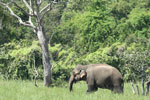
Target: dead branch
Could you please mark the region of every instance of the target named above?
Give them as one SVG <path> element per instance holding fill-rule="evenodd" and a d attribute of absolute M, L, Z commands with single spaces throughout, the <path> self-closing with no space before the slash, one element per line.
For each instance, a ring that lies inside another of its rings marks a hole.
<path fill-rule="evenodd" d="M 51 4 L 50 2 L 49 4 L 48 4 L 43 8 L 40 10 L 40 14 L 41 14 L 46 10 L 48 9 Z"/>
<path fill-rule="evenodd" d="M 43 0 L 38 0 L 38 2 L 37 2 L 39 6 L 43 3 Z"/>
<path fill-rule="evenodd" d="M 15 6 L 21 10 L 22 12 L 28 16 L 34 16 L 34 14 L 26 12 L 26 11 L 15 2 L 12 2 Z"/>
<path fill-rule="evenodd" d="M 41 16 L 40 20 L 42 20 L 45 15 L 51 10 L 52 10 L 52 4 L 54 3 L 49 3 L 48 5 L 43 8 L 40 12 Z"/>
<path fill-rule="evenodd" d="M 33 10 L 31 6 L 30 6 L 26 0 L 23 0 L 24 3 L 28 9 L 32 12 L 33 12 Z"/>
<path fill-rule="evenodd" d="M 0 3 L 1 4 L 7 8 L 10 12 L 11 15 L 18 19 L 19 23 L 25 26 L 31 27 L 31 28 L 35 29 L 36 27 L 35 26 L 30 24 L 31 23 L 25 22 L 19 17 L 19 16 L 15 14 L 11 8 L 10 9 L 9 5 L 1 2 Z M 9 2 L 9 4 L 10 4 L 10 3 Z"/>
<path fill-rule="evenodd" d="M 35 26 L 34 25 L 32 21 L 32 18 L 33 17 L 29 16 L 29 21 L 28 21 L 31 25 Z M 34 10 L 30 11 L 32 10 L 29 10 L 29 14 L 35 13 L 34 12 Z M 30 0 L 30 6 L 34 5 L 33 4 L 32 0 Z M 32 13 L 32 11 L 33 11 L 33 12 Z"/>

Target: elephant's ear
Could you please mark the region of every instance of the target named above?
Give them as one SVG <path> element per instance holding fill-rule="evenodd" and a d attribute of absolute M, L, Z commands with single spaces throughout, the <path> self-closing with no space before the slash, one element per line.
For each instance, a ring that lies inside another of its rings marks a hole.
<path fill-rule="evenodd" d="M 82 78 L 86 77 L 87 74 L 85 70 L 81 70 L 80 75 L 81 80 Z"/>

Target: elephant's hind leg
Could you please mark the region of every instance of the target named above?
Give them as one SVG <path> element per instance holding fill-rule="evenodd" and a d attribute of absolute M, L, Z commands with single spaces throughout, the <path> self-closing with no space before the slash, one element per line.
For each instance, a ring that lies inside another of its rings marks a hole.
<path fill-rule="evenodd" d="M 123 93 L 122 88 L 119 86 L 114 86 L 112 91 L 115 93 Z"/>
<path fill-rule="evenodd" d="M 113 92 L 116 93 L 123 93 L 123 91 L 124 83 L 122 79 L 117 79 L 117 80 L 112 83 L 114 83 L 113 86 Z"/>

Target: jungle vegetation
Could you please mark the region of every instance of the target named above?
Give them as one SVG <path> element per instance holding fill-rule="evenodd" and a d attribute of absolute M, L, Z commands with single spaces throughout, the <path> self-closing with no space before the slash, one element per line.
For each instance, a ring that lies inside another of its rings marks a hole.
<path fill-rule="evenodd" d="M 59 3 L 54 6 L 54 9 L 49 12 L 44 18 L 43 22 L 45 26 L 47 34 L 47 38 L 49 43 L 49 49 L 50 57 L 52 64 L 52 79 L 55 84 L 62 84 L 62 81 L 68 81 L 72 69 L 78 64 L 105 63 L 109 64 L 115 67 L 120 70 L 123 75 L 125 80 L 128 81 L 134 78 L 134 79 L 139 80 L 143 77 L 145 77 L 145 81 L 149 79 L 150 71 L 150 0 L 68 0 L 68 3 Z M 0 4 L 0 79 L 13 79 L 30 80 L 34 79 L 35 73 L 34 68 L 36 60 L 36 66 L 38 66 L 38 73 L 39 71 L 38 79 L 41 80 L 43 79 L 42 54 L 40 45 L 36 35 L 30 28 L 22 26 L 18 23 L 17 19 L 10 15 L 9 11 L 4 7 Z M 23 20 L 27 20 L 25 15 L 20 10 L 13 6 L 12 8 Z M 20 3 L 19 5 L 24 6 Z"/>

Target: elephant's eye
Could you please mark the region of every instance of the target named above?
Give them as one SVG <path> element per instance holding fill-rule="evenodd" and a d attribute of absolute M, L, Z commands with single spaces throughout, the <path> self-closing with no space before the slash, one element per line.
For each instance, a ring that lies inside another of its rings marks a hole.
<path fill-rule="evenodd" d="M 79 70 L 79 72 L 80 74 L 82 70 Z"/>

